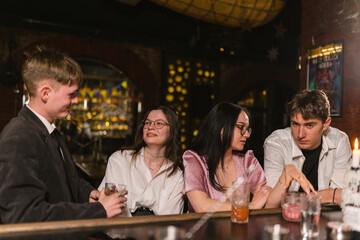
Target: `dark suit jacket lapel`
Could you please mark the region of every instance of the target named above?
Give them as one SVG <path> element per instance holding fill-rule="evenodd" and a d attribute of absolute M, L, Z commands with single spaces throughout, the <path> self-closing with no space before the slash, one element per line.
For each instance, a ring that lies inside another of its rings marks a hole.
<path fill-rule="evenodd" d="M 67 195 L 72 197 L 73 201 L 74 199 L 74 195 L 70 184 L 68 183 L 72 181 L 68 178 L 68 167 L 65 166 L 69 163 L 66 161 L 66 157 L 68 153 L 67 148 L 64 144 L 62 140 L 61 143 L 61 147 L 64 153 L 65 161 L 63 160 L 55 143 L 44 124 L 41 121 L 28 107 L 24 106 L 18 114 L 26 118 L 34 125 L 39 129 L 39 131 L 43 137 L 43 139 L 53 157 L 52 159 L 49 159 L 49 161 L 52 161 L 58 172 L 61 177 L 61 181 L 63 181 L 64 185 L 68 186 L 69 191 L 68 191 Z"/>
<path fill-rule="evenodd" d="M 61 138 L 60 146 L 62 150 L 64 158 L 64 163 L 67 178 L 69 183 L 75 183 L 74 179 L 76 175 L 76 169 L 74 165 L 74 163 L 72 159 L 72 156 L 64 140 L 62 139 Z M 77 192 L 76 190 L 77 188 L 78 187 L 73 184 L 69 184 L 69 188 L 71 189 L 73 198 L 76 202 L 77 200 Z"/>
<path fill-rule="evenodd" d="M 53 162 L 59 173 L 60 176 L 61 174 L 62 179 L 67 186 L 68 184 L 68 180 L 67 178 L 65 165 L 64 161 L 61 156 L 58 148 L 56 144 L 50 134 L 49 133 L 47 137 L 46 135 L 46 143 L 53 157 Z"/>

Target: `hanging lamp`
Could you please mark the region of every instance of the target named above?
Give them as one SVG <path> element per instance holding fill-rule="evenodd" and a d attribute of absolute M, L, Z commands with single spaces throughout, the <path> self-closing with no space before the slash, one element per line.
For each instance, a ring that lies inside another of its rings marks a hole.
<path fill-rule="evenodd" d="M 279 14 L 283 8 L 287 0 L 149 0 L 157 4 L 168 8 L 179 13 L 204 21 L 220 25 L 232 27 L 238 27 L 248 29 L 263 25 L 269 22 Z"/>

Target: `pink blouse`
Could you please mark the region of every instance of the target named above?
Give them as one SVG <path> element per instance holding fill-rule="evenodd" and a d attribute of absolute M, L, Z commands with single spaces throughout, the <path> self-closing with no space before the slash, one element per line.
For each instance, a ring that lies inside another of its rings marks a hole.
<path fill-rule="evenodd" d="M 187 192 L 195 190 L 202 191 L 208 194 L 209 197 L 213 199 L 220 199 L 224 195 L 223 192 L 219 191 L 212 187 L 209 177 L 209 173 L 205 157 L 201 157 L 195 152 L 191 150 L 187 150 L 183 155 L 184 173 L 184 183 L 183 194 L 186 194 Z M 249 150 L 244 155 L 236 154 L 232 155 L 235 163 L 236 175 L 237 179 L 244 174 L 246 170 L 250 165 L 254 164 L 254 169 L 249 175 L 247 180 L 250 184 L 250 190 L 253 194 L 258 184 L 266 180 L 264 172 L 261 166 L 251 150 Z M 189 207 L 189 212 L 195 212 L 189 201 L 188 205 Z"/>

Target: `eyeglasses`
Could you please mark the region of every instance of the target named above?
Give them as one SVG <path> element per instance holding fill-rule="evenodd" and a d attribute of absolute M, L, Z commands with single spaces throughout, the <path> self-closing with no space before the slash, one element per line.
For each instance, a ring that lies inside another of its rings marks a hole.
<path fill-rule="evenodd" d="M 238 124 L 235 124 L 235 125 L 239 130 L 240 128 L 240 132 L 242 136 L 246 133 L 246 130 L 250 135 L 252 132 L 252 128 L 248 127 L 245 126 L 247 125 L 240 124 L 242 125 Z"/>
<path fill-rule="evenodd" d="M 169 124 L 162 120 L 157 120 L 153 121 L 147 120 L 143 123 L 143 128 L 146 129 L 150 127 L 152 123 L 154 123 L 154 127 L 157 129 L 161 129 L 165 126 L 169 126 Z"/>

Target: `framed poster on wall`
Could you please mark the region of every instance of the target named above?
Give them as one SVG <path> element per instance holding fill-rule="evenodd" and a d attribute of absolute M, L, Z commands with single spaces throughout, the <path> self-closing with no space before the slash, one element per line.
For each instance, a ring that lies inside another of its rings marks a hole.
<path fill-rule="evenodd" d="M 308 50 L 307 79 L 307 89 L 319 89 L 324 91 L 328 97 L 330 104 L 330 116 L 341 116 L 342 110 L 342 98 L 343 76 L 343 42 L 336 42 L 320 46 Z"/>

